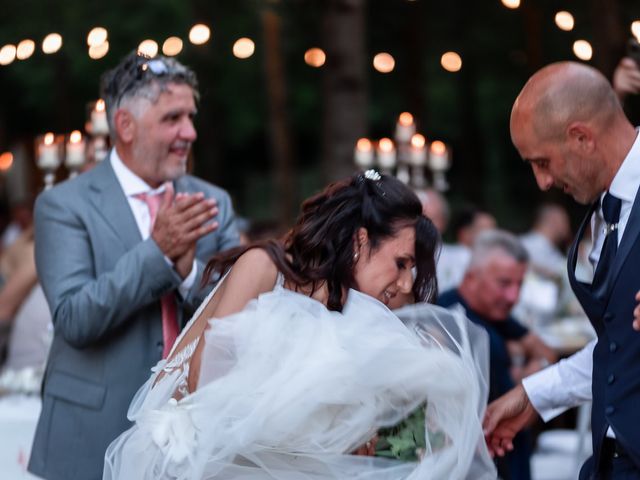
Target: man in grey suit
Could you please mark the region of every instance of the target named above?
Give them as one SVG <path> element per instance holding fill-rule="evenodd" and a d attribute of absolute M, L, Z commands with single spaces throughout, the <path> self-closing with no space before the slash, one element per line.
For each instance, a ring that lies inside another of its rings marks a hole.
<path fill-rule="evenodd" d="M 133 52 L 102 78 L 102 96 L 105 100 L 114 147 L 107 159 L 92 170 L 39 195 L 35 209 L 36 267 L 52 313 L 55 332 L 43 383 L 43 403 L 28 470 L 47 479 L 101 479 L 105 451 L 110 442 L 131 425 L 125 415 L 136 390 L 147 380 L 151 368 L 168 352 L 178 329 L 208 293 L 200 288 L 203 264 L 212 254 L 239 245 L 230 198 L 224 190 L 186 174 L 187 157 L 196 134 L 192 121 L 196 111 L 197 85 L 194 73 L 173 59 L 162 57 L 150 59 Z M 154 207 L 149 199 L 157 195 Z"/>

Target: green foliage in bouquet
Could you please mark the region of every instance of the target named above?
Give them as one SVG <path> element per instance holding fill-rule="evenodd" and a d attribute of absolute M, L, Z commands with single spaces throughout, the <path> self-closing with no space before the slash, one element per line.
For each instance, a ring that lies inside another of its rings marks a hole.
<path fill-rule="evenodd" d="M 425 419 L 426 403 L 413 411 L 408 417 L 398 424 L 392 427 L 381 429 L 378 433 L 378 440 L 376 444 L 376 456 L 386 457 L 408 462 L 420 460 L 426 449 L 425 424 Z M 429 439 L 432 451 L 443 447 L 445 443 L 445 436 L 443 432 L 437 431 L 434 432 L 428 431 Z"/>
<path fill-rule="evenodd" d="M 425 407 L 421 406 L 413 412 L 405 419 L 395 426 L 383 429 L 378 432 L 378 440 L 376 446 L 376 456 L 398 459 L 404 461 L 417 461 L 426 447 L 425 436 Z"/>

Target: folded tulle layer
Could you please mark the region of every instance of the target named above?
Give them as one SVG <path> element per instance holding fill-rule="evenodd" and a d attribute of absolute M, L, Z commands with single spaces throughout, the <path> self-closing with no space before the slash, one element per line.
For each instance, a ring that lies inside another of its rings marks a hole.
<path fill-rule="evenodd" d="M 486 340 L 462 317 L 426 304 L 401 311 L 402 321 L 377 300 L 351 290 L 343 313 L 329 312 L 320 302 L 279 287 L 261 296 L 240 313 L 213 321 L 205 336 L 198 390 L 177 401 L 172 398 L 182 374 L 169 374 L 151 389 L 154 376 L 139 392 L 129 414 L 136 424 L 108 447 L 105 471 L 105 479 L 201 479 L 273 478 L 278 479 L 433 479 L 496 478 L 483 443 L 479 418 L 487 396 L 478 362 L 487 353 L 480 348 Z M 445 439 L 437 448 L 427 445 L 425 457 L 417 464 L 348 454 L 371 438 L 378 429 L 395 425 L 426 402 L 427 428 Z"/>

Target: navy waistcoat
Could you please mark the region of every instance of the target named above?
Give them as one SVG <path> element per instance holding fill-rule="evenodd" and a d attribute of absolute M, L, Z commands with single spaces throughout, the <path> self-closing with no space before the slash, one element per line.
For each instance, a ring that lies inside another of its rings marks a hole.
<path fill-rule="evenodd" d="M 593 355 L 592 389 L 593 403 L 591 419 L 594 462 L 594 471 L 597 471 L 603 439 L 610 425 L 618 439 L 640 470 L 640 333 L 632 329 L 633 311 L 636 305 L 635 296 L 640 289 L 640 199 L 637 195 L 605 287 L 606 294 L 600 299 L 591 293 L 591 285 L 577 281 L 575 274 L 579 243 L 583 236 L 585 228 L 597 207 L 597 202 L 591 208 L 582 223 L 569 253 L 568 272 L 572 288 L 597 333 L 598 339 Z"/>

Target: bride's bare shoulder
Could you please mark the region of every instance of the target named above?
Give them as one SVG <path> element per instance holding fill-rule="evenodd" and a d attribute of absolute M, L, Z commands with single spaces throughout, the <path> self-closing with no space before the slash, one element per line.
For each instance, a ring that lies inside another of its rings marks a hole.
<path fill-rule="evenodd" d="M 236 312 L 242 309 L 247 302 L 261 294 L 272 290 L 275 285 L 278 273 L 276 265 L 267 252 L 260 248 L 253 248 L 244 253 L 235 263 L 223 285 L 224 289 L 221 300 L 216 312 L 216 317 Z"/>
<path fill-rule="evenodd" d="M 251 277 L 256 281 L 270 283 L 275 282 L 278 272 L 277 267 L 270 255 L 262 248 L 252 248 L 241 255 L 235 263 L 232 270 L 231 275 L 235 272 L 236 276 L 247 276 Z"/>

